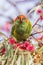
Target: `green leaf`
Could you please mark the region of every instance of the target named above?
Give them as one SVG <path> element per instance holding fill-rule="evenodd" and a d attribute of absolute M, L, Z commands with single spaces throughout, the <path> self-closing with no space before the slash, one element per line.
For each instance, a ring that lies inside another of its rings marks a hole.
<path fill-rule="evenodd" d="M 43 63 L 40 64 L 43 65 Z"/>
<path fill-rule="evenodd" d="M 23 52 L 22 51 L 21 61 L 21 65 L 26 65 L 25 62 L 25 60 Z"/>
<path fill-rule="evenodd" d="M 38 51 L 39 54 L 42 54 L 43 52 L 43 45 Z"/>
<path fill-rule="evenodd" d="M 10 55 L 10 51 L 7 57 L 6 63 L 3 65 L 9 65 L 10 61 L 9 63 Z"/>
<path fill-rule="evenodd" d="M 17 49 L 15 51 L 13 58 L 11 65 L 15 65 L 17 59 L 17 55 L 16 55 L 18 51 L 19 47 L 17 47 Z"/>

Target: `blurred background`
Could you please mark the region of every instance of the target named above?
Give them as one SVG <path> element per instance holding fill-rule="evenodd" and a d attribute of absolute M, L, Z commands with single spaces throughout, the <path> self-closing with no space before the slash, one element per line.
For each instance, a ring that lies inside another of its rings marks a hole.
<path fill-rule="evenodd" d="M 27 15 L 30 10 L 34 7 L 40 4 L 40 0 L 0 0 L 0 31 L 1 31 L 7 35 L 8 36 L 9 36 L 9 32 L 10 30 L 8 29 L 11 29 L 11 24 L 9 24 L 13 18 L 14 20 L 18 15 L 22 14 Z M 37 17 L 38 17 L 37 14 L 33 15 L 35 14 L 31 14 L 30 17 L 28 17 L 32 23 L 33 25 L 33 21 L 34 23 Z M 32 16 L 32 17 L 31 18 L 31 16 Z"/>

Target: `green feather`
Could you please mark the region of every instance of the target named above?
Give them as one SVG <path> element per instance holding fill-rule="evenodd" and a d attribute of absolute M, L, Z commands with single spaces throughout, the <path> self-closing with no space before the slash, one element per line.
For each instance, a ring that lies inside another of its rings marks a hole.
<path fill-rule="evenodd" d="M 29 22 L 29 19 L 27 23 L 26 20 L 22 20 L 22 23 L 20 23 L 20 20 L 16 20 L 18 21 L 15 21 L 14 25 L 12 26 L 11 35 L 14 37 L 19 41 L 26 40 L 28 38 L 31 33 L 32 29 L 32 25 L 30 21 Z"/>

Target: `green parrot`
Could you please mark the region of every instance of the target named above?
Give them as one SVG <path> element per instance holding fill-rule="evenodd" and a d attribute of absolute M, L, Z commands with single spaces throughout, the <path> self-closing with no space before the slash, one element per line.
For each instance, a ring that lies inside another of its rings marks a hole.
<path fill-rule="evenodd" d="M 31 33 L 32 29 L 32 25 L 30 21 L 23 15 L 19 15 L 14 21 L 14 23 L 11 30 L 11 35 L 15 38 L 16 38 L 17 41 L 22 41 L 27 39 Z"/>

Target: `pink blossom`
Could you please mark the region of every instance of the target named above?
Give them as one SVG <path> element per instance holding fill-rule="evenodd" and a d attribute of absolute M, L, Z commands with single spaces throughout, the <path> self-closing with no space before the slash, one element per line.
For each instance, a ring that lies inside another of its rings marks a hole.
<path fill-rule="evenodd" d="M 23 43 L 22 45 L 21 43 L 20 48 L 20 49 L 25 50 L 26 50 L 26 48 Z"/>
<path fill-rule="evenodd" d="M 41 16 L 40 14 L 40 19 L 43 20 L 43 13 Z"/>
<path fill-rule="evenodd" d="M 41 8 L 40 10 L 39 8 L 37 11 L 38 14 L 41 14 L 42 12 Z"/>
<path fill-rule="evenodd" d="M 9 43 L 13 45 L 13 44 L 17 43 L 16 42 L 12 36 L 9 40 Z"/>
<path fill-rule="evenodd" d="M 5 54 L 6 50 L 7 49 L 3 48 L 2 49 L 1 53 L 4 54 Z"/>
<path fill-rule="evenodd" d="M 30 45 L 27 46 L 27 50 L 30 51 L 34 51 L 35 50 L 34 46 L 30 44 Z"/>
<path fill-rule="evenodd" d="M 23 50 L 34 51 L 35 49 L 33 45 L 31 44 L 29 43 L 31 42 L 26 41 L 25 40 L 22 44 L 18 43 L 15 44 L 14 48 L 17 48 L 19 45 L 19 48 Z M 11 42 L 12 42 L 12 41 L 11 40 Z"/>
<path fill-rule="evenodd" d="M 27 41 L 26 41 L 23 43 L 26 48 L 27 46 L 31 44 Z"/>
<path fill-rule="evenodd" d="M 42 40 L 43 38 L 43 36 L 42 36 L 37 39 Z"/>
<path fill-rule="evenodd" d="M 34 51 L 35 49 L 33 45 L 31 44 L 29 43 L 31 42 L 26 41 L 24 42 L 23 43 L 20 47 L 21 49 L 30 51 Z"/>

